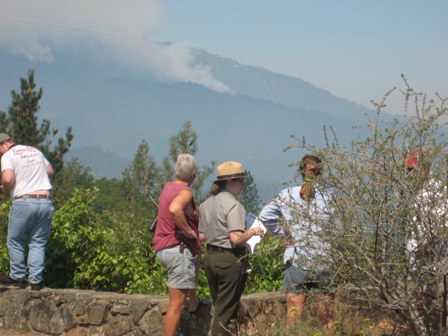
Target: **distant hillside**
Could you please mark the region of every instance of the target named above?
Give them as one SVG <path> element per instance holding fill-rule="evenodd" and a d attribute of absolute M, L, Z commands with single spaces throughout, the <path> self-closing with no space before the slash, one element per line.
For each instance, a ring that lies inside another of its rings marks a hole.
<path fill-rule="evenodd" d="M 84 147 L 72 148 L 67 155 L 68 159 L 75 157 L 82 158 L 81 161 L 85 166 L 93 168 L 93 172 L 96 178 L 106 177 L 119 179 L 122 178 L 122 172 L 130 163 L 130 161 L 118 155 L 117 153 L 105 150 L 98 146 L 94 147 Z"/>
<path fill-rule="evenodd" d="M 6 56 L 0 58 L 0 64 L 5 71 L 0 79 L 2 104 L 0 109 L 6 110 L 11 101 L 9 94 L 10 90 L 19 88 L 19 77 L 26 77 L 28 69 L 34 69 L 36 84 L 44 89 L 44 97 L 41 102 L 41 117 L 51 120 L 53 126 L 64 132 L 67 126 L 72 126 L 75 139 L 69 156 L 78 156 L 83 163 L 92 168 L 96 176 L 120 177 L 123 169 L 132 159 L 139 143 L 144 139 L 150 144 L 151 154 L 159 161 L 167 154 L 169 137 L 176 134 L 189 119 L 199 138 L 199 161 L 202 166 L 215 159 L 218 163 L 229 160 L 241 161 L 246 169 L 250 170 L 264 200 L 269 199 L 276 189 L 271 186 L 289 180 L 295 172 L 287 166 L 305 153 L 298 151 L 283 154 L 282 149 L 293 143 L 289 135 L 303 136 L 311 143 L 323 145 L 323 125 L 331 125 L 338 132 L 339 141 L 347 143 L 355 138 L 354 125 L 366 124 L 365 113 L 374 113 L 366 108 L 332 95 L 328 92 L 298 79 L 277 74 L 263 69 L 240 64 L 231 60 L 196 50 L 197 61 L 210 67 L 215 77 L 233 90 L 236 94 L 222 94 L 193 83 L 162 83 L 149 76 L 136 75 L 113 64 L 97 64 L 79 55 L 56 55 L 54 64 L 33 64 L 24 59 L 18 60 Z"/>
<path fill-rule="evenodd" d="M 196 50 L 197 62 L 211 67 L 215 77 L 240 94 L 285 105 L 291 108 L 297 108 L 314 111 L 322 111 L 326 112 L 330 115 L 351 120 L 353 122 L 364 122 L 366 113 L 370 115 L 373 111 L 361 105 L 333 95 L 328 91 L 317 87 L 300 79 L 289 76 L 282 75 L 262 68 L 240 64 L 232 60 L 213 55 L 200 50 Z"/>

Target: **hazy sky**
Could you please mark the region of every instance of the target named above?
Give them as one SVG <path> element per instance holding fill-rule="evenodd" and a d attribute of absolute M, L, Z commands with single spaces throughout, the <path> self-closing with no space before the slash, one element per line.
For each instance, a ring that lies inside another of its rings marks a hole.
<path fill-rule="evenodd" d="M 250 65 L 258 66 L 307 81 L 336 95 L 372 108 L 370 100 L 380 100 L 385 92 L 395 86 L 403 88 L 402 73 L 416 91 L 448 97 L 448 1 L 384 0 L 281 1 L 247 0 L 198 1 L 166 0 L 80 0 L 72 1 L 50 0 L 0 0 L 0 51 L 27 58 L 35 62 L 53 62 L 55 50 L 85 50 L 87 55 L 111 59 L 139 72 L 146 71 L 170 81 L 190 81 L 202 84 L 221 92 L 231 92 L 231 88 L 214 79 L 209 67 L 192 66 L 192 57 L 185 46 L 191 46 Z M 399 107 L 391 100 L 390 112 L 400 112 Z M 175 43 L 166 47 L 154 42 L 165 41 Z"/>

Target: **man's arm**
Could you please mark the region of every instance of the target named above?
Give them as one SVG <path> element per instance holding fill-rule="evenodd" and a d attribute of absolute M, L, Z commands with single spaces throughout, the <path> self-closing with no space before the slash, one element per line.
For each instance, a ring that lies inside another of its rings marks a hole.
<path fill-rule="evenodd" d="M 276 235 L 280 237 L 290 236 L 283 228 L 279 223 L 279 218 L 283 217 L 283 215 L 279 208 L 272 202 L 265 206 L 261 211 L 258 217 L 265 227 L 270 231 Z"/>
<path fill-rule="evenodd" d="M 185 209 L 190 206 L 193 199 L 193 193 L 188 190 L 181 190 L 178 195 L 174 198 L 169 207 L 169 211 L 175 223 L 182 231 L 187 238 L 198 239 L 198 237 L 195 231 L 189 227 L 185 214 Z"/>
<path fill-rule="evenodd" d="M 54 171 L 52 166 L 50 165 L 52 164 L 48 164 L 46 167 L 46 171 L 49 178 L 52 179 L 54 176 Z"/>
<path fill-rule="evenodd" d="M 11 169 L 4 169 L 2 173 L 2 189 L 4 194 L 7 195 L 9 194 L 10 189 L 14 183 L 15 181 L 15 175 L 13 170 Z"/>

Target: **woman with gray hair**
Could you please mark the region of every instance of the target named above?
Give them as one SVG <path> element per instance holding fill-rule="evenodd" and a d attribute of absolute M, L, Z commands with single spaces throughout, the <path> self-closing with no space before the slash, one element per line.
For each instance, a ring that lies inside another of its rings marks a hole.
<path fill-rule="evenodd" d="M 196 159 L 191 154 L 179 154 L 175 168 L 175 179 L 166 184 L 160 196 L 157 224 L 154 235 L 154 249 L 158 260 L 168 271 L 169 304 L 165 319 L 164 328 L 165 335 L 175 335 L 180 322 L 181 314 L 185 304 L 187 295 L 190 295 L 190 311 L 195 311 L 200 302 L 196 294 L 198 262 L 201 244 L 198 238 L 198 213 L 193 193 L 190 187 L 195 180 L 198 167 Z"/>

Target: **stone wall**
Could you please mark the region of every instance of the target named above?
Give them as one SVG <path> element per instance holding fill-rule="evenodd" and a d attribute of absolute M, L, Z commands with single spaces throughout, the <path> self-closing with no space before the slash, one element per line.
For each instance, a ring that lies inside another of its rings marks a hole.
<path fill-rule="evenodd" d="M 0 289 L 0 330 L 31 331 L 47 335 L 74 336 L 130 336 L 163 335 L 163 322 L 168 304 L 168 296 L 144 295 L 130 295 L 69 289 L 44 289 L 40 291 Z M 238 328 L 250 335 L 252 330 L 267 330 L 285 310 L 285 298 L 283 294 L 276 292 L 243 296 L 237 323 Z M 208 335 L 211 318 L 211 301 L 206 299 L 195 314 L 190 316 L 187 305 L 183 313 L 180 329 L 180 335 Z"/>

